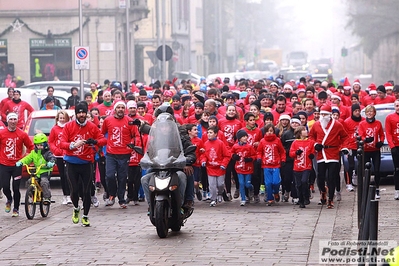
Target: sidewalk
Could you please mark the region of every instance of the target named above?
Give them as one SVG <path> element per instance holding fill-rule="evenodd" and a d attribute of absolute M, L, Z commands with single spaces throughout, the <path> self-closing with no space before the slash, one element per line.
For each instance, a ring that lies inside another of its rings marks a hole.
<path fill-rule="evenodd" d="M 61 189 L 53 189 L 53 199 L 57 201 L 52 207 L 48 218 L 41 218 L 39 211 L 33 221 L 26 220 L 22 205 L 20 217 L 15 218 L 1 210 L 0 252 L 3 265 L 182 265 L 319 265 L 319 240 L 357 240 L 357 216 L 355 199 L 356 193 L 343 192 L 342 202 L 336 202 L 336 209 L 330 210 L 318 205 L 318 193 L 314 193 L 314 198 L 305 210 L 288 203 L 279 203 L 269 207 L 263 202 L 259 204 L 248 204 L 244 207 L 239 207 L 239 199 L 219 205 L 213 208 L 209 207 L 209 202 L 196 202 L 194 214 L 178 234 L 170 232 L 167 239 L 159 239 L 146 214 L 147 210 L 146 202 L 137 206 L 129 205 L 128 209 L 120 209 L 117 204 L 112 207 L 105 207 L 102 200 L 99 208 L 91 208 L 89 215 L 92 227 L 86 227 L 73 224 L 71 220 L 72 208 L 61 204 Z M 381 192 L 379 223 L 379 239 L 396 240 L 399 236 L 397 213 L 399 201 L 393 201 L 394 189 L 392 185 L 382 186 L 385 191 Z M 4 197 L 0 202 L 2 209 L 5 202 Z"/>

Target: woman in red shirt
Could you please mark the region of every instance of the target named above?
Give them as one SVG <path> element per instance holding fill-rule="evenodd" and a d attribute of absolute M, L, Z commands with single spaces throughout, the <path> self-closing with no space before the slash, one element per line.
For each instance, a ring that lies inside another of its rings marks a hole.
<path fill-rule="evenodd" d="M 358 135 L 365 141 L 364 150 L 364 159 L 365 163 L 372 161 L 374 170 L 375 181 L 376 189 L 376 199 L 380 199 L 379 188 L 380 178 L 380 174 L 381 154 L 380 149 L 383 145 L 385 137 L 383 131 L 381 122 L 375 119 L 376 114 L 376 110 L 374 106 L 370 105 L 365 108 L 366 119 L 359 123 Z"/>

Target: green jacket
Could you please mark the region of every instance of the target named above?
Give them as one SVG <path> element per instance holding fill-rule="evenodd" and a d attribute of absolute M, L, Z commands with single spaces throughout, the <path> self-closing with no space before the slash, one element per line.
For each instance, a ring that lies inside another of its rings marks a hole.
<path fill-rule="evenodd" d="M 39 150 L 35 149 L 30 152 L 30 153 L 20 160 L 23 164 L 29 165 L 33 162 L 37 169 L 40 165 L 45 164 L 45 166 L 44 167 L 43 165 L 38 173 L 39 178 L 43 173 L 47 172 L 51 172 L 54 168 L 49 168 L 46 166 L 47 162 L 51 162 L 55 163 L 56 159 L 52 152 L 48 149 L 44 150 Z"/>

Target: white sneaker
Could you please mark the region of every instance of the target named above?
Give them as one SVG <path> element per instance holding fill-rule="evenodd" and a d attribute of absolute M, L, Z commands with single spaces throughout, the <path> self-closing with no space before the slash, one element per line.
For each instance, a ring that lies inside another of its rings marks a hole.
<path fill-rule="evenodd" d="M 67 198 L 67 202 L 68 206 L 70 204 L 72 204 L 72 200 L 71 200 L 70 196 L 66 196 Z"/>
<path fill-rule="evenodd" d="M 353 192 L 354 190 L 353 186 L 351 185 L 353 184 L 348 184 L 347 183 L 346 188 L 348 192 Z"/>
<path fill-rule="evenodd" d="M 375 199 L 380 199 L 381 195 L 380 197 L 380 193 L 379 189 L 376 189 L 375 195 Z"/>
<path fill-rule="evenodd" d="M 215 207 L 216 205 L 216 201 L 211 201 L 210 206 L 211 207 Z"/>
<path fill-rule="evenodd" d="M 245 206 L 246 202 L 247 201 L 241 201 L 240 204 L 240 206 Z"/>
<path fill-rule="evenodd" d="M 96 196 L 92 196 L 91 199 L 93 206 L 97 208 L 99 206 L 99 202 Z"/>
<path fill-rule="evenodd" d="M 395 194 L 394 198 L 395 200 L 399 200 L 399 190 L 395 190 Z"/>
<path fill-rule="evenodd" d="M 63 196 L 62 206 L 63 205 L 67 205 L 68 204 L 67 200 L 67 196 Z"/>
<path fill-rule="evenodd" d="M 223 199 L 222 195 L 218 195 L 217 198 L 217 202 L 220 203 L 224 200 Z"/>
<path fill-rule="evenodd" d="M 341 192 L 340 191 L 336 191 L 336 199 L 337 201 L 341 201 Z"/>

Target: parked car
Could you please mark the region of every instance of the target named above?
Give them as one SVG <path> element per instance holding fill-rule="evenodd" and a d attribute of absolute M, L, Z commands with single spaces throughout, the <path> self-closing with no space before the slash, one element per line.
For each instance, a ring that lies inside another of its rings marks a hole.
<path fill-rule="evenodd" d="M 38 91 L 42 91 L 42 90 L 46 91 L 48 86 L 53 86 L 55 90 L 55 92 L 58 91 L 65 91 L 70 94 L 70 91 L 72 87 L 77 87 L 79 90 L 78 95 L 80 95 L 80 82 L 78 81 L 41 81 L 39 82 L 35 82 L 24 85 L 20 88 L 28 88 L 33 89 Z M 84 91 L 89 93 L 90 89 L 90 83 L 84 83 Z"/>
<path fill-rule="evenodd" d="M 394 171 L 394 167 L 391 153 L 390 148 L 386 139 L 385 140 L 383 145 L 380 149 L 381 153 L 381 160 L 380 171 L 381 177 L 385 177 L 389 175 L 393 175 Z M 385 119 L 388 114 L 395 112 L 394 105 L 393 103 L 389 103 L 387 104 L 378 104 L 373 106 L 376 108 L 377 113 L 375 118 L 381 122 L 383 127 L 384 135 L 385 133 Z M 342 156 L 344 157 L 343 164 L 344 162 L 344 167 L 348 167 L 348 163 L 347 158 L 346 156 Z M 364 108 L 361 112 L 361 116 L 365 117 L 365 113 Z M 357 166 L 357 160 L 355 157 L 355 162 Z M 372 172 L 373 174 L 373 170 L 372 168 Z"/>
<path fill-rule="evenodd" d="M 38 110 L 40 111 L 35 111 L 30 114 L 23 130 L 28 134 L 32 141 L 35 134 L 39 133 L 43 133 L 47 136 L 49 136 L 51 130 L 55 124 L 55 118 L 58 110 Z M 58 176 L 59 174 L 56 164 L 53 169 L 52 176 Z M 71 118 L 75 115 L 74 110 L 66 110 Z M 25 177 L 30 177 L 26 170 L 24 166 L 22 176 Z"/>

